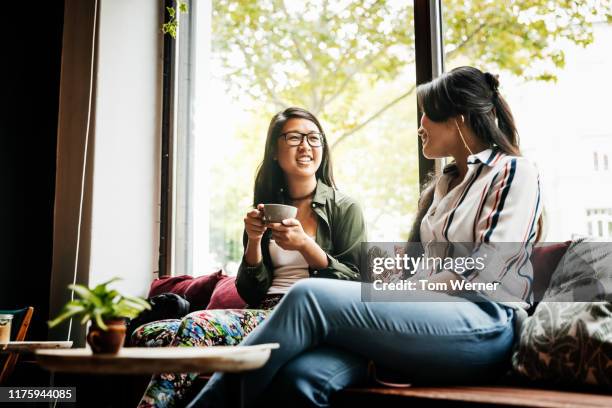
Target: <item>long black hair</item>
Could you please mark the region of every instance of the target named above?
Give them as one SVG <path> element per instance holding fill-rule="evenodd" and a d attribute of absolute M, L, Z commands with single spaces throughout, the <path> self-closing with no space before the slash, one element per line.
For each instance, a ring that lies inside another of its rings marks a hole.
<path fill-rule="evenodd" d="M 315 124 L 320 132 L 323 136 L 322 153 L 322 160 L 320 165 L 316 172 L 316 178 L 328 185 L 335 188 L 336 186 L 333 175 L 330 149 L 326 140 L 325 134 L 319 121 L 313 114 L 304 109 L 297 107 L 290 107 L 278 113 L 272 118 L 268 129 L 263 160 L 257 170 L 254 186 L 254 194 L 253 205 L 255 206 L 260 203 L 283 203 L 287 197 L 288 191 L 284 172 L 275 158 L 277 154 L 277 140 L 281 135 L 285 124 L 288 120 L 296 118 L 309 120 Z"/>
<path fill-rule="evenodd" d="M 420 108 L 433 122 L 443 122 L 455 116 L 463 115 L 466 122 L 478 138 L 489 146 L 509 155 L 520 156 L 519 138 L 514 118 L 508 104 L 499 92 L 499 79 L 490 73 L 468 66 L 462 66 L 454 69 L 427 83 L 417 86 L 417 100 Z M 409 238 L 409 242 L 420 242 L 420 225 L 423 218 L 432 203 L 435 184 L 438 178 L 431 174 L 420 198 L 416 215 Z"/>

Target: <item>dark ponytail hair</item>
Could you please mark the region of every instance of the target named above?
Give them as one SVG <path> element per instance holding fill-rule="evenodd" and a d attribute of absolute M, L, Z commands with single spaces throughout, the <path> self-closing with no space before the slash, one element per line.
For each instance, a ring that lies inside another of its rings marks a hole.
<path fill-rule="evenodd" d="M 498 77 L 473 67 L 463 66 L 454 69 L 427 83 L 417 86 L 417 100 L 420 108 L 433 122 L 443 122 L 455 116 L 464 115 L 467 124 L 478 138 L 491 147 L 509 155 L 520 156 L 519 138 L 513 115 L 507 103 L 499 92 L 499 82 Z M 409 242 L 420 242 L 420 224 L 433 200 L 434 187 L 438 178 L 431 173 L 420 197 L 417 212 L 409 238 Z"/>
<path fill-rule="evenodd" d="M 268 129 L 263 159 L 257 170 L 254 186 L 254 190 L 253 207 L 260 203 L 282 203 L 286 200 L 287 188 L 285 175 L 277 160 L 274 159 L 277 153 L 277 140 L 281 136 L 284 126 L 288 120 L 296 118 L 309 120 L 315 124 L 320 132 L 323 136 L 322 155 L 322 161 L 316 173 L 317 179 L 332 187 L 336 187 L 333 175 L 330 150 L 323 130 L 321 125 L 317 118 L 311 113 L 304 109 L 296 107 L 291 107 L 280 112 L 273 116 Z"/>
<path fill-rule="evenodd" d="M 417 100 L 422 111 L 434 122 L 443 122 L 454 116 L 463 115 L 468 125 L 479 139 L 492 147 L 496 147 L 503 152 L 510 155 L 520 155 L 519 140 L 513 116 L 507 103 L 498 91 L 499 83 L 498 78 L 489 73 L 484 73 L 476 68 L 467 66 L 456 68 L 427 83 L 420 85 L 417 89 Z"/>

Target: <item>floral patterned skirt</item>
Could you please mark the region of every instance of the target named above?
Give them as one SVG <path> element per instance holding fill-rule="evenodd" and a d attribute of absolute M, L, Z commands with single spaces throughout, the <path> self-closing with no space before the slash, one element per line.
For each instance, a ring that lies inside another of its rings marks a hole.
<path fill-rule="evenodd" d="M 133 332 L 131 339 L 131 345 L 139 347 L 200 347 L 222 345 L 237 345 L 259 324 L 271 313 L 272 309 L 281 299 L 283 295 L 268 295 L 257 309 L 202 310 L 191 313 L 180 320 L 176 319 L 162 320 L 142 325 Z M 199 374 L 195 373 L 166 373 L 153 376 L 138 406 L 140 408 L 146 408 L 150 407 L 161 408 L 181 406 L 190 401 L 184 401 L 184 397 Z"/>

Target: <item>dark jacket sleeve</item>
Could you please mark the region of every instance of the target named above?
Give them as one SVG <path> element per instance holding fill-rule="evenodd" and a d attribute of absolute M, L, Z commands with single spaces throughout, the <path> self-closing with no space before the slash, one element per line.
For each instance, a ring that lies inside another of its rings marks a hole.
<path fill-rule="evenodd" d="M 332 278 L 344 280 L 361 280 L 360 270 L 361 250 L 361 243 L 366 242 L 367 236 L 366 229 L 366 225 L 360 205 L 356 202 L 351 200 L 350 204 L 339 208 L 338 214 L 334 215 L 334 225 L 332 234 L 333 248 L 327 255 L 328 261 L 328 268 L 317 270 L 311 270 L 311 276 L 316 277 Z"/>
<path fill-rule="evenodd" d="M 267 252 L 262 250 L 264 260 L 257 265 L 253 266 L 247 265 L 243 256 L 237 273 L 236 282 L 236 287 L 239 294 L 247 304 L 253 306 L 259 304 L 266 294 L 272 282 L 272 270 L 266 264 L 268 263 L 266 258 Z M 243 237 L 243 244 L 245 251 L 248 240 L 245 230 Z M 269 242 L 269 238 L 263 238 L 262 246 Z"/>

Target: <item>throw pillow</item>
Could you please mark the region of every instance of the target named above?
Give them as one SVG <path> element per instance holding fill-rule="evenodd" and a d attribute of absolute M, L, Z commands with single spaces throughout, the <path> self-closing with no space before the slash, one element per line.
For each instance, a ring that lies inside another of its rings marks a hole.
<path fill-rule="evenodd" d="M 216 272 L 194 278 L 188 275 L 184 275 L 169 277 L 162 277 L 153 281 L 149 292 L 149 298 L 165 293 L 173 293 L 182 296 L 189 302 L 191 307 L 190 311 L 204 310 L 207 306 L 218 282 L 225 277 L 220 270 Z"/>
<path fill-rule="evenodd" d="M 223 277 L 217 284 L 207 307 L 207 309 L 242 309 L 246 307 L 246 303 L 239 295 L 235 285 L 235 277 Z"/>
<path fill-rule="evenodd" d="M 612 243 L 600 241 L 593 238 L 580 238 L 572 243 L 553 274 L 548 287 L 544 295 L 543 301 L 555 301 L 559 302 L 570 301 L 612 301 Z"/>
<path fill-rule="evenodd" d="M 512 361 L 515 371 L 532 379 L 545 379 L 563 382 L 579 382 L 598 385 L 612 385 L 612 305 L 610 298 L 612 291 L 612 244 L 597 241 L 593 239 L 579 239 L 572 243 L 553 274 L 543 299 L 531 317 L 527 318 L 522 327 L 518 343 L 513 355 Z"/>
<path fill-rule="evenodd" d="M 204 310 L 209 303 L 215 288 L 218 283 L 224 276 L 220 269 L 218 272 L 198 277 L 191 280 L 184 294 L 185 298 L 190 302 L 191 307 L 190 311 Z"/>
<path fill-rule="evenodd" d="M 541 244 L 535 245 L 530 259 L 533 267 L 533 288 L 534 298 L 536 302 L 540 301 L 549 285 L 552 276 L 564 254 L 566 253 L 571 241 L 567 241 L 563 243 Z"/>
<path fill-rule="evenodd" d="M 543 302 L 538 305 L 533 316 L 529 317 L 522 326 L 519 343 L 513 355 L 512 362 L 515 371 L 533 380 L 552 380 L 556 382 L 577 382 L 598 385 L 612 386 L 612 302 L 595 302 L 591 303 L 579 302 Z"/>
<path fill-rule="evenodd" d="M 166 293 L 174 293 L 183 296 L 188 288 L 193 277 L 188 275 L 181 275 L 179 276 L 165 276 L 154 280 L 151 284 L 150 290 L 148 295 L 148 299 L 149 298 Z"/>

